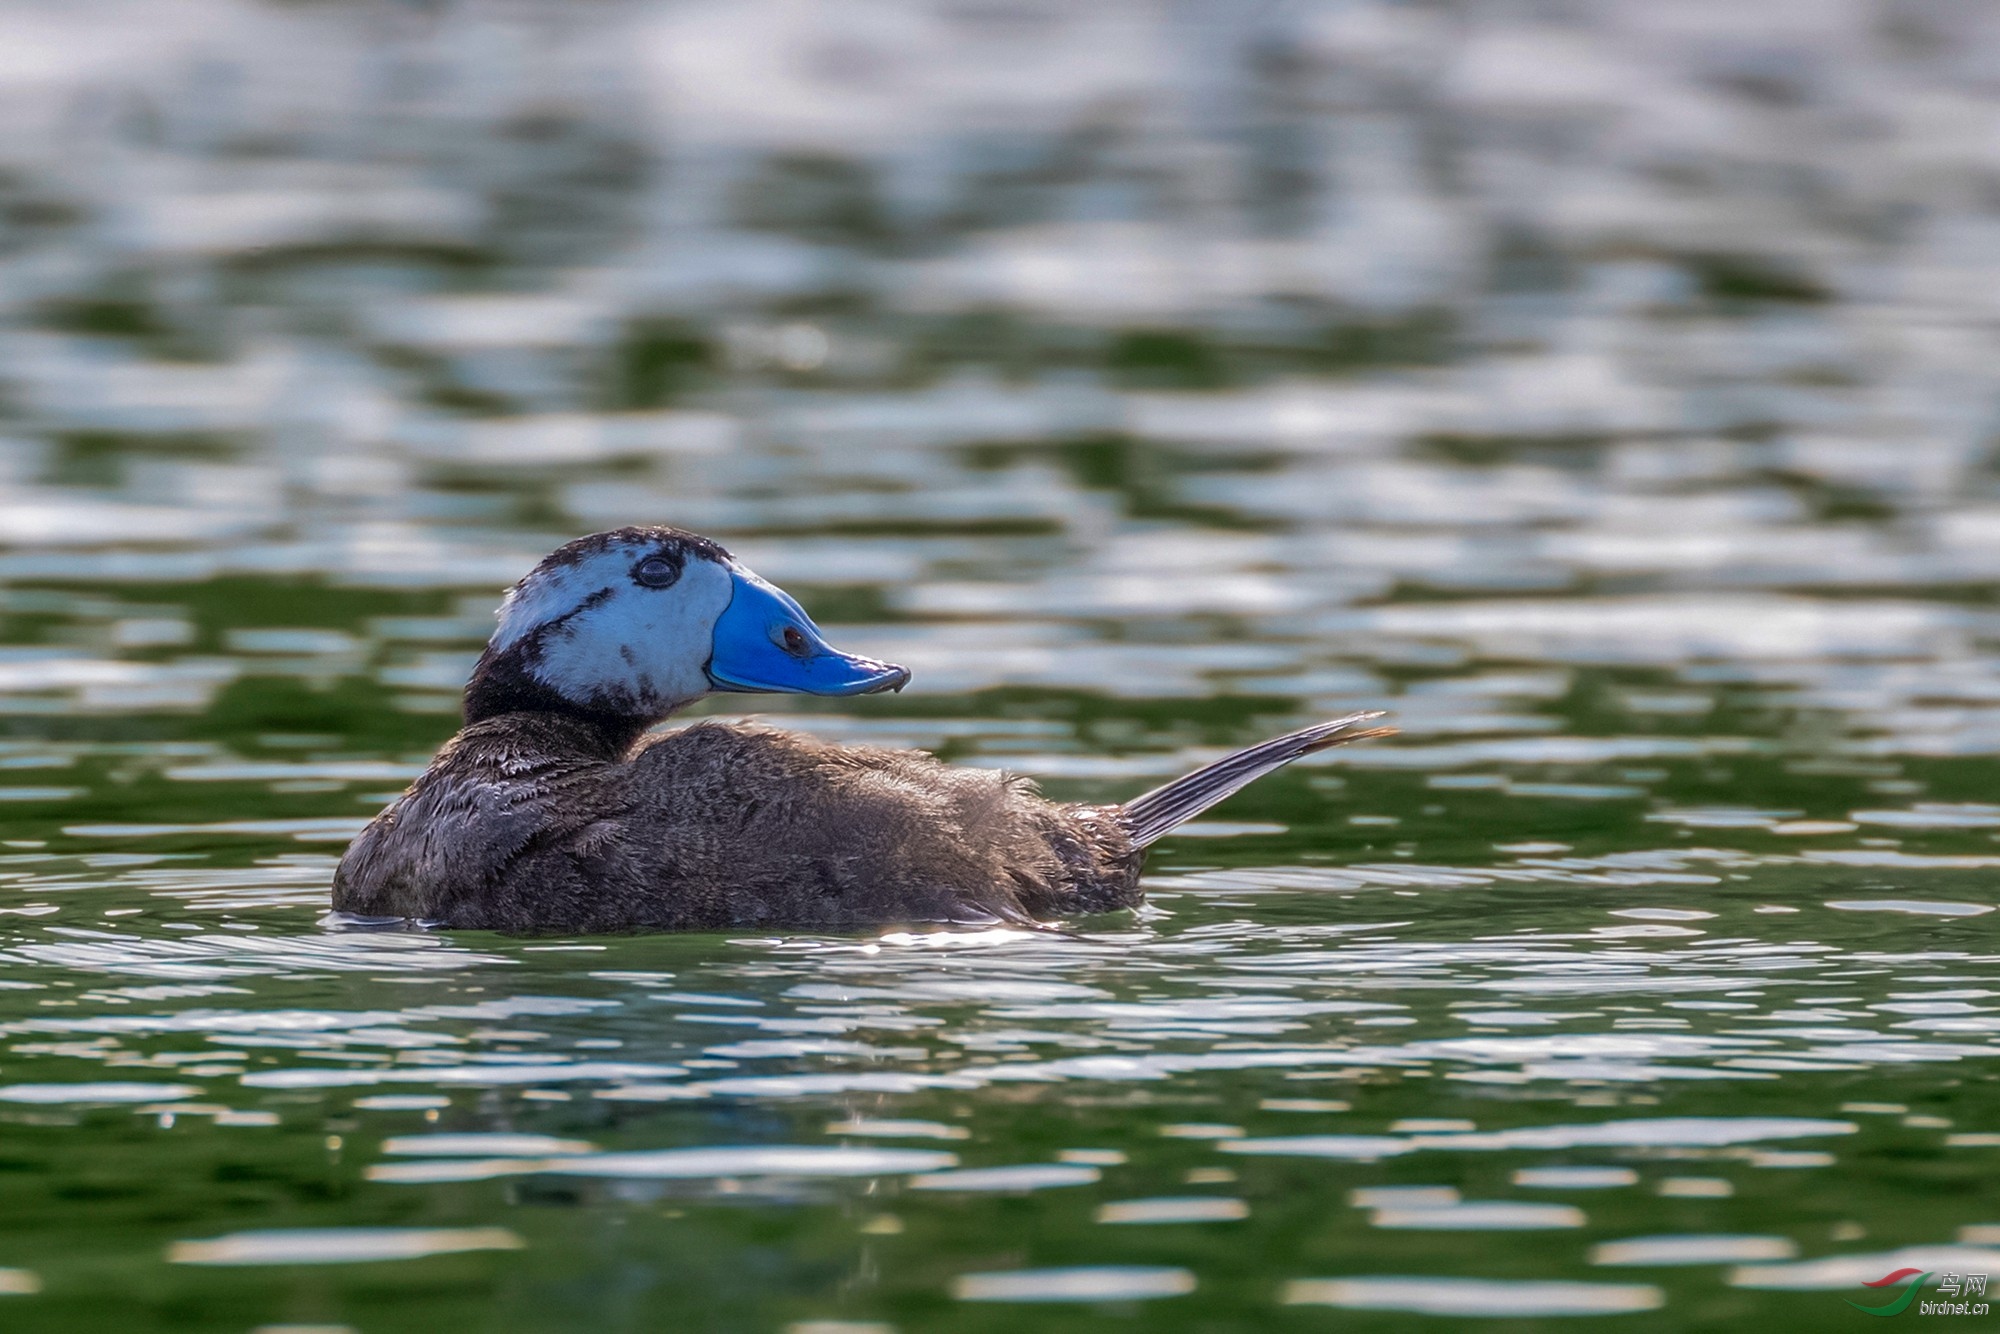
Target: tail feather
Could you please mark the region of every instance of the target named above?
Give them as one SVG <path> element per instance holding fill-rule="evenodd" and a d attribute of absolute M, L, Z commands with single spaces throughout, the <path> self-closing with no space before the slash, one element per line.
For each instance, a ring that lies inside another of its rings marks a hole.
<path fill-rule="evenodd" d="M 1386 727 L 1355 730 L 1385 714 L 1378 712 L 1361 712 L 1286 734 L 1244 749 L 1153 790 L 1123 805 L 1122 819 L 1135 847 L 1146 847 L 1177 826 L 1219 802 L 1260 777 L 1300 757 L 1335 745 L 1394 734 L 1395 729 Z"/>

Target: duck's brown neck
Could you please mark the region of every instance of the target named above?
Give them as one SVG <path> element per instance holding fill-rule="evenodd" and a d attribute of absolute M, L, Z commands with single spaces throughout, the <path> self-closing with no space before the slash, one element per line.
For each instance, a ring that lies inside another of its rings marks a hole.
<path fill-rule="evenodd" d="M 489 647 L 476 665 L 463 695 L 463 720 L 466 727 L 507 715 L 546 718 L 587 750 L 621 757 L 643 732 L 667 716 L 667 709 L 655 716 L 621 710 L 595 708 L 580 704 L 549 688 L 524 669 L 517 653 L 496 653 Z"/>
<path fill-rule="evenodd" d="M 617 764 L 629 754 L 637 733 L 609 730 L 577 715 L 536 712 L 512 712 L 490 716 L 466 723 L 451 747 L 460 752 L 469 746 L 488 756 L 498 753 L 506 766 L 532 759 L 535 766 L 552 761 L 560 766 Z"/>

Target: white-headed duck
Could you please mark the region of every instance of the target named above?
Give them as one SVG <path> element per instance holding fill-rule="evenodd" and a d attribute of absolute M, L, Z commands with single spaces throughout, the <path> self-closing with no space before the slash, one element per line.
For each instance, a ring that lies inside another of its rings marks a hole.
<path fill-rule="evenodd" d="M 334 876 L 332 907 L 349 916 L 521 933 L 715 929 L 842 930 L 921 922 L 1039 923 L 1138 905 L 1144 851 L 1167 831 L 1284 763 L 1328 746 L 1385 734 L 1365 712 L 1318 725 L 1243 750 L 1122 805 L 1060 804 L 1043 799 L 1029 781 L 990 769 L 951 767 L 922 752 L 838 744 L 756 725 L 707 722 L 652 735 L 648 728 L 714 691 L 848 696 L 899 690 L 911 679 L 906 668 L 836 651 L 798 604 L 707 539 L 668 527 L 629 527 L 577 539 L 548 556 L 510 591 L 464 693 L 464 726 L 414 783 L 355 838 Z"/>

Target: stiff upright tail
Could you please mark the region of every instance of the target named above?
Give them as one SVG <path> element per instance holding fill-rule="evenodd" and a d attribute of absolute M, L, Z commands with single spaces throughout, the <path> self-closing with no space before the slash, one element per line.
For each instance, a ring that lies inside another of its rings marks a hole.
<path fill-rule="evenodd" d="M 1396 729 L 1388 727 L 1359 730 L 1363 725 L 1386 715 L 1380 712 L 1361 712 L 1267 740 L 1172 781 L 1122 805 L 1122 818 L 1135 847 L 1146 847 L 1174 828 L 1224 799 L 1260 777 L 1300 757 L 1339 744 L 1394 734 Z"/>

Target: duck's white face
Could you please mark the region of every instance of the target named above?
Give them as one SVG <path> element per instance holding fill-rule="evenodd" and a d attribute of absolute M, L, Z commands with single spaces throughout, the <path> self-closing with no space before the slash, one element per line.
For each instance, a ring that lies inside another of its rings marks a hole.
<path fill-rule="evenodd" d="M 504 661 L 526 678 L 576 706 L 597 713 L 656 718 L 717 690 L 849 695 L 901 688 L 910 675 L 904 668 L 835 651 L 797 603 L 705 539 L 667 529 L 626 529 L 574 541 L 544 560 L 505 597 L 487 660 Z"/>

